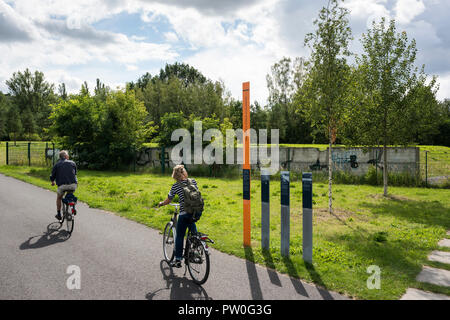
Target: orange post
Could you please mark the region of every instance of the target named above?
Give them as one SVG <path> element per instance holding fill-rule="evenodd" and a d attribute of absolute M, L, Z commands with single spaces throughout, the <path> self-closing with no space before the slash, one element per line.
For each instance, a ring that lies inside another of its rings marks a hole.
<path fill-rule="evenodd" d="M 250 211 L 251 207 L 250 202 L 250 83 L 246 81 L 243 85 L 243 100 L 242 104 L 243 116 L 243 136 L 244 146 L 243 153 L 244 157 L 243 172 L 243 242 L 244 246 L 251 246 L 251 215 Z"/>

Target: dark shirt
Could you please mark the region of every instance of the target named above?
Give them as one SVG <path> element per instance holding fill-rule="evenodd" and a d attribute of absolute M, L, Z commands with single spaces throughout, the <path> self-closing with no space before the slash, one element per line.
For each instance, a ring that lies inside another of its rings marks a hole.
<path fill-rule="evenodd" d="M 56 180 L 57 186 L 75 184 L 77 184 L 77 178 L 76 176 L 77 172 L 77 168 L 75 162 L 65 159 L 60 159 L 54 166 L 52 170 L 52 175 L 51 173 L 50 179 L 52 182 Z"/>
<path fill-rule="evenodd" d="M 169 192 L 168 197 L 171 201 L 175 196 L 176 195 L 178 195 L 179 199 L 180 209 L 180 213 L 183 212 L 184 212 L 184 197 L 183 186 L 186 185 L 186 180 L 182 180 L 184 181 L 174 183 Z M 197 181 L 196 183 L 195 179 L 191 179 L 193 185 L 197 186 Z"/>

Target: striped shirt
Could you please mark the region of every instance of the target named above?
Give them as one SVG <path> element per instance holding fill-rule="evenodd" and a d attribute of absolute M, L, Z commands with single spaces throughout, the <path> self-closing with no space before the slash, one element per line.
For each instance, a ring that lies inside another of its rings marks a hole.
<path fill-rule="evenodd" d="M 180 184 L 186 185 L 187 180 L 182 180 L 184 181 L 174 183 L 169 192 L 168 197 L 171 201 L 177 194 L 179 198 L 180 209 L 179 213 L 185 212 L 184 209 L 184 197 L 183 186 Z M 192 184 L 196 186 L 197 186 L 195 179 L 191 179 Z"/>

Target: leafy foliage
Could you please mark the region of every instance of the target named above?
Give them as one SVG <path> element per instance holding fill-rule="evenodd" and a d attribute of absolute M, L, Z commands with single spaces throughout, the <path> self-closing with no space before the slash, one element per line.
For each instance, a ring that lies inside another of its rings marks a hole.
<path fill-rule="evenodd" d="M 105 101 L 96 98 L 84 93 L 72 98 L 67 101 L 63 100 L 56 106 L 51 116 L 53 123 L 51 130 L 54 135 L 59 138 L 62 147 L 73 151 L 75 159 L 83 166 L 96 169 L 119 168 L 124 165 L 128 165 L 133 159 L 135 153 L 155 130 L 152 124 L 144 121 L 147 113 L 142 102 L 135 99 L 134 91 L 107 91 Z"/>

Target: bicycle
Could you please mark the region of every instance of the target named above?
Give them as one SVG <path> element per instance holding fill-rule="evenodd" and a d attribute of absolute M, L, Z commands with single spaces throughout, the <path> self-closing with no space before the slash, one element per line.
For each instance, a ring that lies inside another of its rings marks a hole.
<path fill-rule="evenodd" d="M 198 232 L 194 233 L 189 229 L 186 239 L 184 250 L 183 258 L 185 262 L 185 276 L 187 269 L 194 283 L 201 285 L 207 281 L 210 270 L 210 257 L 208 243 L 215 243 L 207 235 Z M 179 213 L 179 204 L 169 204 L 175 207 L 175 210 L 170 221 L 165 226 L 163 237 L 163 251 L 165 259 L 168 263 L 172 262 L 174 258 L 177 218 Z"/>
<path fill-rule="evenodd" d="M 64 222 L 65 221 L 66 221 L 67 231 L 70 235 L 73 231 L 74 225 L 74 217 L 76 214 L 76 210 L 75 206 L 77 202 L 77 198 L 74 196 L 73 191 L 67 191 L 63 199 L 62 200 L 63 205 L 62 220 L 60 221 L 60 225 L 62 226 Z"/>

